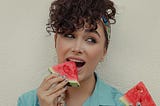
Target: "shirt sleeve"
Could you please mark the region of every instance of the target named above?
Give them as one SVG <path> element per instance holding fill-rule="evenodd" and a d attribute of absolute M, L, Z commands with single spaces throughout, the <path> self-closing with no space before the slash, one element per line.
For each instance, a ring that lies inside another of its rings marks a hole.
<path fill-rule="evenodd" d="M 22 99 L 19 97 L 17 102 L 17 106 L 25 106 L 23 103 Z"/>
<path fill-rule="evenodd" d="M 24 94 L 22 95 L 18 98 L 17 105 L 18 106 L 30 106 L 28 105 L 33 106 L 35 105 L 31 105 L 32 103 L 33 102 L 27 99 L 28 97 L 29 96 Z"/>
<path fill-rule="evenodd" d="M 17 106 L 39 106 L 38 99 L 36 92 L 36 90 L 31 90 L 33 91 L 30 91 L 21 95 L 18 99 L 17 104 Z"/>

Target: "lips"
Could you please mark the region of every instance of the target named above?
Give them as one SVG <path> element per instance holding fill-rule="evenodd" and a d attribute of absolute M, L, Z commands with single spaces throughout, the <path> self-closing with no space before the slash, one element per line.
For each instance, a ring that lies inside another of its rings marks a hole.
<path fill-rule="evenodd" d="M 76 62 L 75 63 L 77 67 L 78 71 L 80 71 L 83 66 L 84 66 L 86 62 L 83 60 L 79 58 L 70 57 L 65 60 L 70 61 Z"/>

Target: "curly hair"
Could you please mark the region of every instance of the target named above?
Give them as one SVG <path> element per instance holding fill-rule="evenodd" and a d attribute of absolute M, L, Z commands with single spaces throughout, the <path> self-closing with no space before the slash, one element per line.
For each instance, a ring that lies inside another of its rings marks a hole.
<path fill-rule="evenodd" d="M 89 28 L 91 30 L 96 30 L 97 28 L 97 21 L 102 19 L 100 18 L 103 16 L 108 20 L 109 24 L 115 23 L 116 22 L 115 18 L 116 10 L 112 1 L 108 0 L 56 0 L 51 3 L 49 18 L 46 30 L 50 33 L 52 32 L 61 34 L 70 33 L 71 33 L 77 30 L 78 29 L 83 28 L 87 22 L 87 28 Z M 105 33 L 106 41 L 106 48 L 108 45 L 108 35 L 109 34 Z M 104 31 L 107 32 L 105 29 L 104 27 Z"/>

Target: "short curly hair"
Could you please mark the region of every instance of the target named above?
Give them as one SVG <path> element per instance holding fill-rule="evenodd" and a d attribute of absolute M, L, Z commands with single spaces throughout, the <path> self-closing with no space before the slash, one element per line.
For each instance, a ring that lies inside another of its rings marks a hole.
<path fill-rule="evenodd" d="M 55 0 L 51 3 L 49 15 L 49 18 L 46 29 L 50 34 L 52 32 L 62 34 L 71 33 L 79 29 L 84 27 L 86 23 L 90 27 L 86 27 L 92 30 L 96 30 L 97 28 L 97 21 L 101 20 L 102 16 L 106 18 L 108 20 L 109 24 L 115 23 L 116 22 L 115 18 L 116 10 L 112 1 L 108 0 Z M 106 33 L 105 33 L 106 41 L 106 48 L 108 47 L 108 43 L 109 41 L 108 36 L 110 36 Z M 106 32 L 107 32 L 105 28 L 104 27 L 104 32 Z"/>

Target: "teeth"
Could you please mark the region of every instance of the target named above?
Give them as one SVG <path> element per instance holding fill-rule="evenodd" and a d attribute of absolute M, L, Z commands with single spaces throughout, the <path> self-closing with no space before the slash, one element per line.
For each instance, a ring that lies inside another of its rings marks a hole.
<path fill-rule="evenodd" d="M 83 62 L 85 61 L 74 59 L 69 59 L 69 61 L 78 62 Z"/>

